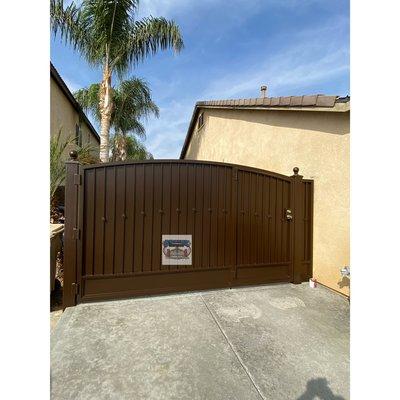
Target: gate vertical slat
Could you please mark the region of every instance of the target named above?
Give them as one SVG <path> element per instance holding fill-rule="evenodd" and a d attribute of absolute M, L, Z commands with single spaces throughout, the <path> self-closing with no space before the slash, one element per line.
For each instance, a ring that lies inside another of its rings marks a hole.
<path fill-rule="evenodd" d="M 257 185 L 258 195 L 257 200 L 258 204 L 257 211 L 257 247 L 256 251 L 257 257 L 256 261 L 259 266 L 263 263 L 262 256 L 262 229 L 263 223 L 262 225 L 263 203 L 263 176 L 259 174 L 257 176 Z"/>
<path fill-rule="evenodd" d="M 179 174 L 181 175 L 179 180 L 180 184 L 179 201 L 179 225 L 178 229 L 180 234 L 187 234 L 187 210 L 188 188 L 188 167 L 184 164 L 184 168 L 180 168 Z"/>
<path fill-rule="evenodd" d="M 160 270 L 161 258 L 161 252 L 160 248 L 162 231 L 161 232 L 162 216 L 162 166 L 154 165 L 154 186 L 153 209 L 153 225 L 152 250 L 152 263 L 151 270 Z"/>
<path fill-rule="evenodd" d="M 231 177 L 230 181 L 231 185 L 231 189 L 230 191 L 231 195 L 230 200 L 231 198 L 230 211 L 231 220 L 230 230 L 231 234 L 230 249 L 233 249 L 232 253 L 231 264 L 231 272 L 230 276 L 229 285 L 232 286 L 232 282 L 236 279 L 237 275 L 239 238 L 238 236 L 239 226 L 239 214 L 238 210 L 239 198 L 238 200 L 239 192 L 238 190 L 239 186 L 239 177 L 237 168 L 233 167 L 234 168 L 230 168 L 231 173 Z"/>
<path fill-rule="evenodd" d="M 170 216 L 171 214 L 171 219 L 170 234 L 179 234 L 179 207 L 180 185 L 180 170 L 179 165 L 171 165 L 171 211 Z M 178 266 L 174 265 L 169 265 L 169 270 L 176 270 Z"/>
<path fill-rule="evenodd" d="M 251 189 L 251 177 L 250 173 L 245 172 L 244 175 L 245 179 L 244 180 L 244 213 L 245 211 L 244 218 L 244 232 L 243 236 L 244 246 L 244 250 L 242 264 L 248 264 L 250 256 L 250 248 L 251 226 L 251 219 L 250 215 L 251 209 L 250 201 Z"/>
<path fill-rule="evenodd" d="M 135 229 L 134 222 L 133 223 L 135 216 L 132 210 L 133 208 L 133 199 L 135 195 L 134 186 L 135 188 L 135 183 L 134 179 L 129 181 L 129 185 L 127 185 L 128 175 L 130 173 L 134 173 L 134 168 L 128 168 L 124 165 L 120 170 L 115 183 L 119 189 L 121 199 L 119 212 L 117 214 L 119 222 L 120 220 L 121 232 L 121 242 L 123 247 L 121 253 L 121 266 L 118 268 L 124 272 L 132 273 L 133 261 L 133 230 Z M 131 229 L 130 224 L 134 224 Z M 132 188 L 129 191 L 128 188 Z"/>
<path fill-rule="evenodd" d="M 118 274 L 123 272 L 124 256 L 125 230 L 126 220 L 125 199 L 126 195 L 125 176 L 125 166 L 116 166 L 115 171 L 116 176 L 115 191 L 116 195 L 115 200 L 114 239 L 115 237 L 114 253 L 113 274 L 116 273 Z"/>
<path fill-rule="evenodd" d="M 87 235 L 84 236 L 85 243 L 84 244 L 84 264 L 83 273 L 86 275 L 93 275 L 94 267 L 94 242 L 95 220 L 95 170 L 89 170 L 83 175 L 85 178 L 84 190 L 85 194 L 85 204 L 87 205 L 85 215 L 84 228 L 87 232 Z"/>
<path fill-rule="evenodd" d="M 169 234 L 171 231 L 171 196 L 172 184 L 171 180 L 172 166 L 171 164 L 167 164 L 163 170 L 163 202 L 162 208 L 164 212 L 162 222 L 162 234 Z M 169 269 L 169 267 L 163 267 L 163 269 Z"/>
<path fill-rule="evenodd" d="M 267 211 L 268 203 L 266 195 L 268 180 L 266 177 L 262 177 L 262 182 L 261 186 L 262 190 L 262 208 L 260 220 L 261 220 L 261 262 L 266 265 L 266 258 L 265 254 L 266 246 L 266 232 L 268 225 Z"/>
<path fill-rule="evenodd" d="M 231 190 L 231 169 L 226 166 L 224 170 L 225 172 L 225 211 L 226 209 L 225 217 L 224 244 L 225 242 L 224 251 L 224 266 L 230 266 L 232 265 L 231 261 L 229 257 L 229 247 L 230 235 L 232 215 L 231 206 L 231 199 L 232 195 Z"/>
<path fill-rule="evenodd" d="M 226 191 L 225 168 L 221 166 L 218 170 L 218 179 L 219 183 L 218 188 L 218 194 L 217 217 L 217 266 L 224 266 L 224 257 L 225 239 L 224 235 L 225 227 L 225 212 L 226 206 L 225 197 Z"/>
<path fill-rule="evenodd" d="M 144 184 L 143 188 L 144 194 L 144 198 L 143 202 L 144 206 L 143 231 L 142 250 L 143 254 L 142 261 L 142 271 L 151 271 L 152 245 L 153 215 L 153 204 L 154 192 L 153 187 L 154 169 L 154 165 L 146 165 L 144 168 Z"/>
<path fill-rule="evenodd" d="M 195 235 L 196 241 L 193 240 L 193 246 L 194 268 L 202 268 L 202 264 L 203 234 L 203 195 L 203 165 L 195 165 L 195 177 L 196 181 L 195 186 L 196 186 L 195 195 L 195 209 L 194 213 L 195 217 Z"/>
<path fill-rule="evenodd" d="M 104 274 L 105 270 L 105 243 L 106 223 L 107 219 L 106 208 L 106 199 L 107 177 L 107 169 L 103 168 L 104 173 L 102 186 L 103 188 L 103 201 L 102 220 L 102 238 L 101 247 L 102 251 L 101 266 L 101 274 L 105 275 Z"/>
<path fill-rule="evenodd" d="M 276 217 L 277 231 L 276 235 L 277 239 L 276 244 L 276 261 L 274 262 L 280 262 L 282 258 L 282 250 L 281 246 L 282 242 L 282 199 L 283 183 L 280 179 L 277 182 L 277 204 L 276 211 L 277 209 Z"/>
<path fill-rule="evenodd" d="M 254 263 L 255 256 L 254 252 L 256 239 L 256 231 L 255 216 L 256 204 L 257 190 L 255 181 L 256 175 L 249 173 L 249 188 L 250 186 L 249 195 L 249 223 L 250 227 L 249 244 L 249 256 L 246 264 L 250 265 Z"/>
<path fill-rule="evenodd" d="M 290 224 L 285 223 L 285 252 L 286 256 L 284 261 L 286 262 L 290 262 Z M 290 209 L 290 185 L 289 183 L 285 183 L 285 200 L 284 209 Z"/>
<path fill-rule="evenodd" d="M 113 274 L 114 242 L 115 204 L 115 167 L 111 168 L 106 168 L 105 179 L 105 210 L 104 217 L 105 215 L 104 228 L 104 259 L 103 274 Z"/>
<path fill-rule="evenodd" d="M 210 231 L 210 261 L 209 268 L 218 265 L 218 254 L 217 256 L 218 248 L 217 250 L 218 242 L 218 202 L 219 180 L 219 176 L 218 171 L 219 167 L 211 169 L 212 182 L 211 186 L 210 211 L 210 224 L 211 222 Z"/>
<path fill-rule="evenodd" d="M 264 179 L 262 175 L 258 174 L 257 177 L 258 202 L 257 213 L 257 250 L 256 248 L 257 259 L 256 261 L 258 265 L 259 265 L 263 264 L 262 255 L 262 229 L 263 225 L 262 221 L 263 209 L 263 181 Z"/>
<path fill-rule="evenodd" d="M 96 195 L 95 218 L 95 229 L 94 252 L 94 274 L 99 275 L 103 273 L 103 265 L 102 261 L 103 257 L 103 229 L 104 231 L 103 212 L 104 207 L 103 205 L 105 188 L 104 183 L 105 168 L 100 168 L 96 170 Z"/>
<path fill-rule="evenodd" d="M 203 171 L 203 206 L 202 210 L 203 220 L 202 245 L 202 268 L 208 268 L 209 262 L 209 242 L 210 220 L 209 222 L 210 214 L 208 211 L 209 205 L 210 185 L 204 183 L 210 182 L 210 170 L 209 166 L 204 166 Z"/>
<path fill-rule="evenodd" d="M 237 203 L 236 215 L 237 225 L 237 237 L 236 244 L 237 242 L 236 261 L 236 265 L 240 265 L 243 264 L 244 244 L 243 236 L 244 236 L 245 215 L 244 206 L 244 192 L 243 188 L 245 183 L 245 175 L 237 170 L 236 171 L 237 181 L 236 185 L 237 199 L 236 197 Z M 236 275 L 236 270 L 235 275 Z"/>
<path fill-rule="evenodd" d="M 192 243 L 195 243 L 196 238 L 195 235 L 195 214 L 193 211 L 196 205 L 196 197 L 195 199 L 196 192 L 195 165 L 188 165 L 187 184 L 188 189 L 187 212 L 187 226 L 186 231 L 188 234 L 192 234 Z M 192 244 L 192 263 L 194 266 L 194 261 L 193 246 Z"/>
<path fill-rule="evenodd" d="M 276 232 L 276 181 L 278 181 L 274 178 L 271 178 L 271 210 L 270 214 L 271 236 L 269 243 L 270 253 L 270 263 L 275 262 L 275 254 Z"/>

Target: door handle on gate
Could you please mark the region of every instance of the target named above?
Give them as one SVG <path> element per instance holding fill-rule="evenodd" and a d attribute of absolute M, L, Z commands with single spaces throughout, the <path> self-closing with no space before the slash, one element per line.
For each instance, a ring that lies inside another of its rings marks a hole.
<path fill-rule="evenodd" d="M 285 214 L 287 220 L 290 221 L 293 219 L 292 211 L 290 209 L 286 209 Z"/>

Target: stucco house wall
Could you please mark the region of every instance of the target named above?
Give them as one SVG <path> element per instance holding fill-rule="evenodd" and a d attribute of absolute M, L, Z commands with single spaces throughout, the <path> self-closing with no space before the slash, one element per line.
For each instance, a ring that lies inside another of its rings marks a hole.
<path fill-rule="evenodd" d="M 339 270 L 350 263 L 349 232 L 349 151 L 350 111 L 340 104 L 342 111 L 255 110 L 206 108 L 198 110 L 203 113 L 204 125 L 198 130 L 196 126 L 185 154 L 186 159 L 217 161 L 245 165 L 272 171 L 291 176 L 293 167 L 300 167 L 300 173 L 305 178 L 314 180 L 314 234 L 313 267 L 314 277 L 320 282 L 344 294 L 349 295 L 349 283 L 346 277 L 343 281 Z"/>
<path fill-rule="evenodd" d="M 66 140 L 70 138 L 74 139 L 76 134 L 76 125 L 80 125 L 82 140 L 82 145 L 86 145 L 90 144 L 93 148 L 93 154 L 99 154 L 99 139 L 97 133 L 86 121 L 87 118 L 83 116 L 77 105 L 72 103 L 70 98 L 71 94 L 63 82 L 59 82 L 62 78 L 58 76 L 58 83 L 56 77 L 58 73 L 53 68 L 50 78 L 50 132 L 51 136 L 57 135 L 61 128 L 61 136 L 62 140 Z M 76 148 L 72 144 L 66 151 L 66 156 L 71 149 Z"/>

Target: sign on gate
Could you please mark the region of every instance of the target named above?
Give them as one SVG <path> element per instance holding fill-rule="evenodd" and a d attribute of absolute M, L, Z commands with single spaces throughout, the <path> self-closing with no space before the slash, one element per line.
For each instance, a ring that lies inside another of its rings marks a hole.
<path fill-rule="evenodd" d="M 192 265 L 192 235 L 172 235 L 162 235 L 162 265 Z"/>

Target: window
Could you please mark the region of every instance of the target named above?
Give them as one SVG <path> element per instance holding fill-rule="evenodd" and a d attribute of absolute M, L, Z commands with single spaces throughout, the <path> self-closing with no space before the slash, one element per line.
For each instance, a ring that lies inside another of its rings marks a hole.
<path fill-rule="evenodd" d="M 204 124 L 204 114 L 203 112 L 201 113 L 200 114 L 198 118 L 198 123 L 197 128 L 200 129 Z"/>
<path fill-rule="evenodd" d="M 75 138 L 75 142 L 77 146 L 82 146 L 82 134 L 80 124 L 76 124 Z"/>

